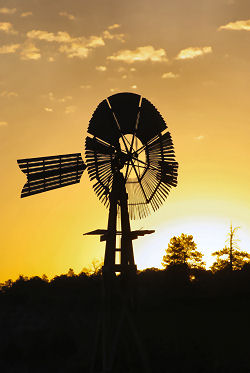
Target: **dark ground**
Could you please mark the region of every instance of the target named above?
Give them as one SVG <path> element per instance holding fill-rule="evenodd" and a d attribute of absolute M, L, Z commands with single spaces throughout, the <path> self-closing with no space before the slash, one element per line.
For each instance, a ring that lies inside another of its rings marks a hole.
<path fill-rule="evenodd" d="M 177 373 L 250 372 L 250 269 L 246 268 L 232 274 L 225 272 L 213 274 L 208 271 L 196 271 L 194 280 L 190 281 L 190 274 L 186 269 L 180 268 L 162 271 L 148 270 L 141 272 L 137 277 L 137 308 L 135 317 L 138 331 L 150 365 L 152 373 L 160 372 Z M 37 277 L 30 279 L 20 279 L 3 287 L 0 296 L 0 373 L 40 373 L 88 372 L 100 306 L 101 279 L 99 275 L 89 276 L 83 274 L 70 277 L 65 275 L 59 276 L 48 282 Z M 132 363 L 123 371 L 131 372 L 143 372 L 133 356 Z M 123 372 L 122 368 L 116 368 L 116 372 Z M 135 352 L 133 345 L 129 343 L 131 349 Z"/>

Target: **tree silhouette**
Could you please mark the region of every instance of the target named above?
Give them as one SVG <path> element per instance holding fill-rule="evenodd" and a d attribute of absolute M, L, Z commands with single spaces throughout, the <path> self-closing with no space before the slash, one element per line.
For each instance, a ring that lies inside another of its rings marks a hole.
<path fill-rule="evenodd" d="M 175 236 L 171 238 L 165 253 L 167 254 L 163 256 L 162 266 L 167 267 L 173 265 L 179 265 L 183 264 L 187 265 L 192 268 L 201 268 L 205 266 L 205 262 L 202 262 L 202 258 L 203 254 L 198 251 L 192 235 L 182 234 L 178 237 Z"/>
<path fill-rule="evenodd" d="M 237 231 L 240 227 L 238 226 L 233 228 L 232 223 L 230 226 L 230 230 L 228 234 L 228 239 L 225 241 L 229 243 L 229 246 L 226 246 L 221 250 L 212 253 L 213 256 L 216 256 L 216 260 L 211 267 L 211 270 L 214 272 L 225 269 L 229 269 L 230 271 L 242 269 L 245 263 L 250 261 L 250 254 L 246 252 L 236 249 L 239 249 L 237 242 L 240 240 L 235 237 Z"/>

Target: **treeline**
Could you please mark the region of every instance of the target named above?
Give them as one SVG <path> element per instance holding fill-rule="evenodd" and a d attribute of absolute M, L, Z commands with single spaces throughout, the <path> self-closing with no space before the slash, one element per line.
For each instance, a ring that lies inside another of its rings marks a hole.
<path fill-rule="evenodd" d="M 178 237 L 173 237 L 170 241 L 163 259 L 164 269 L 150 268 L 137 272 L 134 287 L 136 304 L 135 315 L 136 324 L 150 363 L 151 372 L 182 373 L 233 373 L 238 372 L 249 373 L 250 369 L 249 343 L 248 338 L 250 330 L 249 318 L 250 308 L 250 265 L 248 256 L 239 255 L 234 236 L 229 237 L 228 251 L 223 250 L 215 253 L 216 263 L 210 270 L 205 269 L 205 265 L 191 235 L 182 234 Z M 88 372 L 101 308 L 102 264 L 95 263 L 91 271 L 86 269 L 76 275 L 72 268 L 66 273 L 49 280 L 45 275 L 41 277 L 36 276 L 29 278 L 21 275 L 16 281 L 9 280 L 2 284 L 0 290 L 0 371 L 8 373 L 67 373 Z M 116 302 L 119 298 L 121 276 L 114 277 L 114 293 L 112 309 L 116 313 Z M 129 366 L 123 372 L 137 373 L 141 371 Z M 230 234 L 235 229 L 231 227 Z"/>
<path fill-rule="evenodd" d="M 136 304 L 136 322 L 151 365 L 151 372 L 185 373 L 238 372 L 249 372 L 250 366 L 248 345 L 250 301 L 250 264 L 245 264 L 241 270 L 230 271 L 228 268 L 214 272 L 200 268 L 193 268 L 185 264 L 173 264 L 162 270 L 152 268 L 138 272 L 135 284 Z M 101 294 L 102 278 L 99 270 L 92 274 L 83 272 L 77 275 L 70 269 L 67 274 L 58 276 L 49 281 L 46 277 L 38 277 L 26 278 L 21 276 L 15 281 L 9 281 L 4 284 L 0 292 L 0 371 L 11 373 L 73 372 L 88 372 L 101 305 Z M 120 278 L 118 275 L 115 280 L 118 290 Z"/>

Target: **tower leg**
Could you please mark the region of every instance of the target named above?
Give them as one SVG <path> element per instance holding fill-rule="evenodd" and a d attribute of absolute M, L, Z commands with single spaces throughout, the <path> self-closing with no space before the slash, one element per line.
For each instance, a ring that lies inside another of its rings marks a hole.
<path fill-rule="evenodd" d="M 114 176 L 112 191 L 110 195 L 110 203 L 108 225 L 108 231 L 106 241 L 106 246 L 103 270 L 103 280 L 102 299 L 101 322 L 99 337 L 102 348 L 102 373 L 113 373 L 117 363 L 118 364 L 124 365 L 125 356 L 127 351 L 131 350 L 131 342 L 134 343 L 142 365 L 142 371 L 148 373 L 149 370 L 134 320 L 133 315 L 135 300 L 135 290 L 136 268 L 133 251 L 132 238 L 128 209 L 128 196 L 126 192 L 124 176 L 118 171 Z M 120 263 L 116 263 L 116 245 L 117 223 L 117 212 L 118 206 L 120 206 L 121 216 L 121 254 Z M 115 290 L 119 295 L 118 303 L 114 304 L 114 296 Z M 120 277 L 116 277 L 116 272 L 120 272 Z"/>

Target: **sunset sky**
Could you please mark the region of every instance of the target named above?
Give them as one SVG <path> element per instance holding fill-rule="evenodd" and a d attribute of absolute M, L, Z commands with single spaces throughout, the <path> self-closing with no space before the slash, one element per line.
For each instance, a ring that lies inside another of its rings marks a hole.
<path fill-rule="evenodd" d="M 149 237 L 140 238 L 134 242 L 135 257 L 138 268 L 160 266 L 162 257 L 171 237 L 183 233 L 192 234 L 207 263 L 211 265 L 211 252 L 223 248 L 230 223 L 241 227 L 238 234 L 240 248 L 250 252 L 250 199 L 249 195 L 250 169 L 250 0 L 135 0 L 131 1 L 103 0 L 82 1 L 76 0 L 0 0 L 0 167 L 1 171 L 0 280 L 15 279 L 21 274 L 29 276 L 46 274 L 50 277 L 67 272 L 70 267 L 78 273 L 95 259 L 103 257 L 105 245 L 95 237 L 83 237 L 83 233 L 99 228 L 106 228 L 108 212 L 97 198 L 85 171 L 80 184 L 21 199 L 20 195 L 26 176 L 19 170 L 16 159 L 79 152 L 84 155 L 84 144 L 89 120 L 99 102 L 116 92 L 133 92 L 143 95 L 156 106 L 166 121 L 174 141 L 179 170 L 178 188 L 172 190 L 164 206 L 145 220 L 132 222 L 132 228 L 155 229 L 156 233 Z"/>

